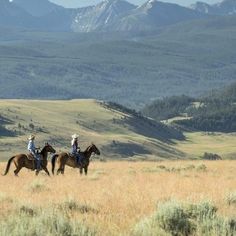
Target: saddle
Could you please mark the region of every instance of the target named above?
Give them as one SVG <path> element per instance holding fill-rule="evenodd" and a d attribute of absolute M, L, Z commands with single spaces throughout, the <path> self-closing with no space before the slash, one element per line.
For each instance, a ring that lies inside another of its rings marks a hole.
<path fill-rule="evenodd" d="M 34 156 L 30 153 L 29 153 L 27 154 L 26 155 L 29 160 L 35 160 Z M 40 161 L 41 159 L 41 155 L 39 154 L 36 155 L 40 155 Z"/>
<path fill-rule="evenodd" d="M 37 165 L 36 160 L 32 154 L 31 153 L 27 153 L 29 154 L 26 154 L 27 158 L 31 161 L 32 161 L 33 165 L 32 170 L 33 171 L 37 169 Z M 41 159 L 41 155 L 39 154 L 36 155 L 40 155 L 40 161 Z M 40 166 L 40 171 L 42 169 Z"/>
<path fill-rule="evenodd" d="M 73 159 L 76 159 L 78 157 L 76 155 L 69 153 L 68 152 L 68 156 Z"/>
<path fill-rule="evenodd" d="M 82 159 L 83 161 L 84 157 L 83 153 L 80 152 L 76 154 L 78 155 L 78 156 L 74 155 L 75 154 L 68 153 L 69 157 L 73 159 L 77 162 L 77 157 L 79 156 L 80 158 L 81 161 Z"/>
<path fill-rule="evenodd" d="M 32 161 L 33 160 L 35 160 L 34 156 L 30 153 L 26 154 L 27 158 Z"/>

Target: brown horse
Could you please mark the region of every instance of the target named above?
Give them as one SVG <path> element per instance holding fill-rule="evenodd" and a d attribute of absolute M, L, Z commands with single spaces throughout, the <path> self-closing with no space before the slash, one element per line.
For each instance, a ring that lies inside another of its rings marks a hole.
<path fill-rule="evenodd" d="M 87 174 L 88 168 L 90 160 L 92 153 L 94 153 L 98 155 L 100 155 L 100 152 L 97 147 L 93 144 L 91 144 L 84 152 L 80 152 L 81 158 L 82 156 L 81 164 L 78 164 L 75 157 L 72 156 L 68 153 L 64 152 L 57 154 L 56 154 L 53 156 L 51 161 L 52 165 L 52 173 L 54 174 L 55 167 L 56 161 L 59 167 L 57 170 L 57 174 L 62 173 L 60 174 L 64 174 L 65 165 L 67 165 L 74 168 L 79 168 L 80 170 L 80 174 L 82 174 L 84 168 L 84 172 L 86 176 Z"/>
<path fill-rule="evenodd" d="M 5 172 L 3 175 L 7 175 L 8 172 L 10 168 L 11 163 L 13 160 L 16 167 L 16 168 L 14 171 L 15 175 L 18 176 L 18 174 L 23 167 L 25 167 L 29 169 L 34 170 L 36 166 L 36 161 L 33 159 L 29 159 L 28 155 L 24 154 L 18 154 L 10 158 L 7 164 Z M 48 153 L 53 153 L 57 152 L 55 150 L 50 144 L 46 143 L 44 147 L 39 154 L 41 157 L 40 165 L 45 172 L 50 176 L 49 172 L 47 168 L 47 159 Z M 38 169 L 36 172 L 36 175 L 38 175 L 39 171 Z"/>

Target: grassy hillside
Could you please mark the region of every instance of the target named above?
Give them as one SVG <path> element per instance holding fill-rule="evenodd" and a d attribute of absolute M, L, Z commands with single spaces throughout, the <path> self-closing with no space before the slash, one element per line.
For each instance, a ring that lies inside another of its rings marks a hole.
<path fill-rule="evenodd" d="M 85 34 L 37 32 L 8 31 L 1 29 L 4 33 L 0 35 L 0 81 L 1 85 L 0 92 L 2 98 L 55 98 L 59 99 L 70 98 L 94 98 L 108 101 L 112 101 L 139 108 L 157 98 L 180 94 L 193 95 L 198 95 L 207 90 L 231 83 L 235 78 L 236 67 L 235 62 L 236 58 L 234 52 L 236 39 L 235 16 L 221 17 L 179 24 L 152 32 L 101 34 Z"/>
<path fill-rule="evenodd" d="M 26 153 L 27 137 L 31 132 L 37 135 L 36 144 L 42 147 L 48 140 L 58 151 L 62 150 L 69 151 L 71 136 L 74 132 L 80 134 L 80 143 L 82 151 L 93 141 L 101 150 L 102 155 L 101 158 L 129 158 L 142 159 L 185 158 L 184 154 L 173 147 L 173 140 L 184 139 L 182 133 L 170 127 L 165 126 L 160 123 L 149 120 L 126 111 L 118 110 L 103 103 L 93 100 L 44 101 L 32 100 L 0 100 L 0 113 L 4 119 L 9 119 L 8 123 L 3 125 L 13 134 L 10 136 L 4 136 L 1 132 L 0 141 L 0 151 L 1 155 L 0 160 L 8 158 L 13 154 L 20 152 Z"/>
<path fill-rule="evenodd" d="M 182 141 L 177 141 L 175 147 L 183 152 L 187 154 L 185 155 L 189 157 L 198 157 L 196 158 L 202 157 L 205 152 L 214 153 L 215 153 L 219 154 L 222 158 L 227 159 L 236 159 L 236 149 L 235 145 L 236 139 L 236 134 L 234 133 L 204 132 L 185 132 L 186 140 Z"/>

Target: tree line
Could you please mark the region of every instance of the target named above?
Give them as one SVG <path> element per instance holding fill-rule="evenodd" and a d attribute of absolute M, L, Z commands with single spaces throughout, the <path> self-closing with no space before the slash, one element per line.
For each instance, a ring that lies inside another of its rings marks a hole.
<path fill-rule="evenodd" d="M 204 96 L 196 98 L 192 98 L 184 95 L 180 96 L 174 96 L 165 98 L 161 100 L 157 100 L 152 103 L 144 107 L 142 111 L 143 114 L 151 117 L 157 120 L 164 120 L 180 116 L 184 116 L 188 119 L 178 119 L 172 122 L 176 124 L 184 126 L 188 128 L 202 131 L 217 132 L 236 132 L 236 83 L 234 83 L 229 86 L 223 89 L 213 90 L 209 92 Z"/>

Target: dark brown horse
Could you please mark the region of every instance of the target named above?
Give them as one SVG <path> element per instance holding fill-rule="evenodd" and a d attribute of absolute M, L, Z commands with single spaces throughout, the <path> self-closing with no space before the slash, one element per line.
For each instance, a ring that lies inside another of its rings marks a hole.
<path fill-rule="evenodd" d="M 81 162 L 82 163 L 78 164 L 75 157 L 71 156 L 71 154 L 64 152 L 57 154 L 56 154 L 53 156 L 51 161 L 52 165 L 52 172 L 54 175 L 55 166 L 56 162 L 58 165 L 57 174 L 62 173 L 60 174 L 64 174 L 65 166 L 66 165 L 67 165 L 74 168 L 79 168 L 80 170 L 80 174 L 82 174 L 84 168 L 84 172 L 86 176 L 87 174 L 88 168 L 90 160 L 92 153 L 94 153 L 98 155 L 100 155 L 100 152 L 97 147 L 93 144 L 91 144 L 84 152 L 80 152 L 81 157 Z"/>
<path fill-rule="evenodd" d="M 17 176 L 20 171 L 23 167 L 25 167 L 29 169 L 34 170 L 36 166 L 36 162 L 33 157 L 33 159 L 29 159 L 29 155 L 23 154 L 18 154 L 10 158 L 7 164 L 5 172 L 3 175 L 7 175 L 8 172 L 10 168 L 11 162 L 13 161 L 16 167 L 16 168 L 14 171 L 15 175 Z M 48 153 L 53 153 L 57 152 L 55 150 L 50 144 L 46 143 L 44 147 L 39 154 L 41 158 L 40 165 L 45 172 L 50 176 L 49 172 L 47 168 L 47 163 L 48 163 L 47 159 Z M 38 175 L 39 171 L 38 169 L 36 172 L 36 175 Z"/>

